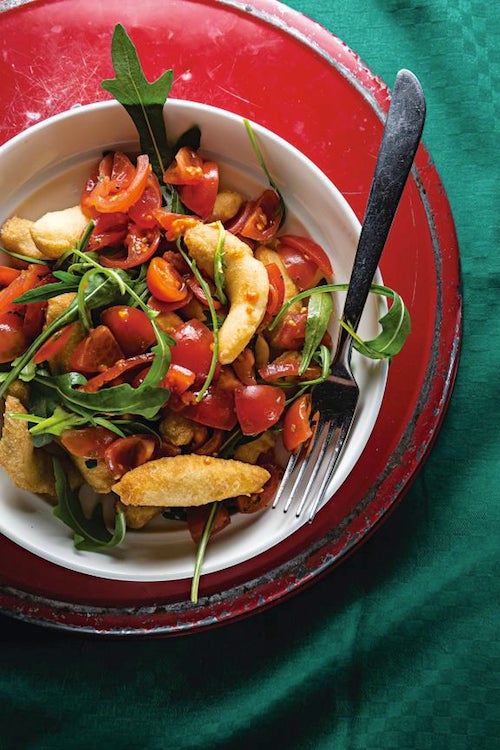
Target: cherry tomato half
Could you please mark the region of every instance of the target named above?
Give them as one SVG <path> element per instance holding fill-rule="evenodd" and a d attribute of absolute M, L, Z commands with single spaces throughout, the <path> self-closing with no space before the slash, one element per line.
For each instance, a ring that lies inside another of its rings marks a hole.
<path fill-rule="evenodd" d="M 111 443 L 106 449 L 104 453 L 104 459 L 108 469 L 115 479 L 119 478 L 132 469 L 145 463 L 153 458 L 155 451 L 159 445 L 157 438 L 150 434 L 138 434 L 122 438 L 118 438 Z"/>
<path fill-rule="evenodd" d="M 177 270 L 165 258 L 157 256 L 153 258 L 149 264 L 146 278 L 148 287 L 152 295 L 157 299 L 163 302 L 185 302 L 190 292 L 183 278 Z"/>
<path fill-rule="evenodd" d="M 150 320 L 142 310 L 128 306 L 122 305 L 118 305 L 105 309 L 101 315 L 102 322 L 110 329 L 119 345 L 126 357 L 131 357 L 146 352 L 156 340 L 154 330 Z"/>
<path fill-rule="evenodd" d="M 113 432 L 101 426 L 94 427 L 76 428 L 65 430 L 61 435 L 60 439 L 63 446 L 67 451 L 73 455 L 88 459 L 103 458 L 106 448 L 117 439 L 117 435 Z"/>
<path fill-rule="evenodd" d="M 147 179 L 146 186 L 139 199 L 129 208 L 128 213 L 129 218 L 139 227 L 145 229 L 154 227 L 157 223 L 152 211 L 162 206 L 162 198 L 161 189 L 158 180 L 154 174 L 150 174 Z"/>
<path fill-rule="evenodd" d="M 140 228 L 131 221 L 128 226 L 128 231 L 124 243 L 126 250 L 126 255 L 120 252 L 112 255 L 101 255 L 99 259 L 102 264 L 107 267 L 116 268 L 127 269 L 135 267 L 147 261 L 153 256 L 157 249 L 160 241 L 160 230 L 158 226 L 151 228 Z"/>
<path fill-rule="evenodd" d="M 210 505 L 202 505 L 200 506 L 194 506 L 187 508 L 187 519 L 188 529 L 194 542 L 198 544 L 202 536 L 206 521 L 210 512 Z M 219 504 L 219 507 L 217 511 L 211 533 L 212 536 L 220 531 L 230 523 L 231 519 L 230 515 L 227 509 L 223 504 Z"/>
<path fill-rule="evenodd" d="M 0 317 L 0 362 L 2 363 L 11 361 L 21 354 L 25 350 L 27 342 L 23 327 L 23 320 L 22 316 L 14 312 L 5 312 Z"/>
<path fill-rule="evenodd" d="M 176 343 L 171 349 L 171 363 L 188 369 L 196 373 L 196 383 L 201 385 L 208 374 L 212 360 L 214 340 L 213 332 L 207 326 L 194 317 L 180 326 L 171 334 Z"/>
<path fill-rule="evenodd" d="M 129 158 L 121 152 L 115 152 L 110 175 L 105 174 L 98 181 L 87 199 L 87 205 L 94 208 L 101 213 L 126 212 L 132 205 L 138 201 L 144 190 L 151 171 L 148 155 L 142 154 L 137 158 L 137 165 L 135 169 Z"/>
<path fill-rule="evenodd" d="M 190 185 L 198 183 L 203 180 L 203 160 L 196 151 L 188 146 L 184 146 L 179 149 L 172 164 L 168 167 L 163 176 L 164 182 L 168 184 L 181 185 Z"/>
<path fill-rule="evenodd" d="M 65 347 L 70 338 L 75 325 L 73 322 L 55 333 L 39 348 L 33 358 L 33 362 L 37 364 L 50 359 L 60 353 Z"/>
<path fill-rule="evenodd" d="M 293 401 L 286 412 L 283 423 L 283 431 L 282 436 L 285 449 L 291 452 L 295 451 L 300 445 L 311 437 L 312 431 L 310 426 L 311 398 L 310 394 L 304 394 Z"/>
<path fill-rule="evenodd" d="M 248 435 L 256 435 L 275 425 L 281 417 L 285 407 L 285 394 L 279 387 L 268 385 L 251 385 L 235 390 L 235 407 L 237 418 L 243 434 Z"/>
<path fill-rule="evenodd" d="M 79 342 L 74 351 L 71 358 L 71 369 L 84 374 L 93 374 L 107 369 L 124 357 L 123 352 L 117 340 L 112 331 L 107 325 L 99 325 L 88 333 L 83 340 Z M 59 341 L 56 340 L 54 344 L 56 351 L 59 351 Z M 54 356 L 53 351 L 49 348 L 50 356 Z"/>
<path fill-rule="evenodd" d="M 201 181 L 194 184 L 183 185 L 179 187 L 179 193 L 181 200 L 185 206 L 203 219 L 205 219 L 212 213 L 219 186 L 219 173 L 218 166 L 215 162 L 205 161 L 202 167 L 202 172 L 203 176 Z"/>

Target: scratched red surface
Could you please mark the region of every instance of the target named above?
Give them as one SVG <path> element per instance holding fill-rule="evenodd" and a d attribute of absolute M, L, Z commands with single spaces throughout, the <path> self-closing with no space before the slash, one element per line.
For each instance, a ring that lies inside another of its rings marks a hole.
<path fill-rule="evenodd" d="M 91 6 L 81 0 L 56 0 L 52 2 L 36 1 L 0 14 L 0 99 L 3 115 L 0 125 L 0 143 L 47 117 L 74 106 L 108 98 L 99 81 L 113 76 L 109 43 L 115 23 L 123 23 L 137 47 L 147 75 L 151 80 L 171 66 L 176 76 L 171 96 L 217 105 L 260 123 L 286 138 L 320 166 L 336 184 L 362 219 L 382 129 L 382 116 L 389 103 L 389 90 L 342 42 L 315 23 L 279 3 L 262 0 L 249 6 L 233 2 L 186 1 L 172 2 L 113 0 Z M 0 608 L 13 615 L 58 627 L 84 629 L 94 632 L 177 633 L 218 624 L 251 613 L 299 590 L 357 548 L 402 497 L 432 446 L 450 395 L 457 362 L 461 330 L 458 253 L 454 227 L 446 196 L 427 152 L 422 145 L 417 156 L 415 177 L 409 182 L 384 255 L 382 270 L 385 282 L 399 290 L 410 309 L 414 330 L 404 349 L 391 366 L 386 398 L 370 441 L 359 462 L 332 502 L 310 524 L 276 547 L 251 561 L 202 579 L 202 600 L 197 607 L 188 603 L 189 581 L 143 584 L 102 580 L 65 570 L 37 558 L 0 536 Z"/>

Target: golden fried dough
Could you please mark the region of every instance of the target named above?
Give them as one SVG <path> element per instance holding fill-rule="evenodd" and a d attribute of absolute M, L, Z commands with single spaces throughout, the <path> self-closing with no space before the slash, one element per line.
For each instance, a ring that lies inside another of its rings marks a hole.
<path fill-rule="evenodd" d="M 137 505 L 171 507 L 201 505 L 233 497 L 260 492 L 264 484 L 269 478 L 269 472 L 261 467 L 230 459 L 224 459 L 192 454 L 156 459 L 133 469 L 124 476 L 113 488 L 125 505 Z"/>
<path fill-rule="evenodd" d="M 269 279 L 264 265 L 254 257 L 248 245 L 229 232 L 225 232 L 224 249 L 224 263 L 225 289 L 230 302 L 229 311 L 219 331 L 219 360 L 221 364 L 230 364 L 241 353 L 257 330 L 263 319 L 266 310 L 269 291 Z M 215 224 L 207 225 L 200 223 L 186 232 L 184 239 L 191 256 L 205 273 L 213 276 L 214 258 L 219 239 L 219 229 Z"/>
<path fill-rule="evenodd" d="M 73 207 L 45 214 L 32 224 L 30 230 L 33 241 L 44 257 L 56 259 L 75 246 L 90 220 L 82 212 L 80 206 Z"/>
<path fill-rule="evenodd" d="M 38 249 L 31 234 L 32 221 L 14 216 L 6 220 L 0 229 L 0 244 L 7 250 L 27 256 L 27 258 L 42 259 L 46 256 Z M 20 268 L 24 267 L 24 262 L 11 257 L 10 262 L 13 267 Z"/>

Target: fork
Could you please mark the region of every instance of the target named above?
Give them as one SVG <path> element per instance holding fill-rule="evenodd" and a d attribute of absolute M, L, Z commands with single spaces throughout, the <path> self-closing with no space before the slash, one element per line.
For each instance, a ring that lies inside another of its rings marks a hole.
<path fill-rule="evenodd" d="M 372 282 L 421 138 L 425 117 L 425 98 L 420 84 L 414 73 L 401 69 L 397 74 L 370 190 L 366 211 L 355 256 L 341 320 L 356 331 L 367 299 Z M 314 387 L 312 393 L 313 435 L 309 443 L 290 456 L 272 507 L 276 507 L 284 494 L 289 494 L 283 509 L 286 513 L 296 498 L 300 498 L 296 514 L 297 518 L 307 506 L 311 523 L 323 501 L 353 423 L 359 396 L 359 389 L 351 370 L 352 335 L 341 325 L 329 377 Z"/>

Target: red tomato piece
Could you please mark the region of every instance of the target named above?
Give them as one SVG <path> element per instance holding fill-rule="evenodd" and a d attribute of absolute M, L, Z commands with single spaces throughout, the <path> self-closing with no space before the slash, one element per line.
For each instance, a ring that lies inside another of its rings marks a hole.
<path fill-rule="evenodd" d="M 171 349 L 171 363 L 185 368 L 196 373 L 196 384 L 201 385 L 209 373 L 213 354 L 214 339 L 213 332 L 198 319 L 194 318 L 183 324 L 171 334 L 176 343 Z"/>
<path fill-rule="evenodd" d="M 321 246 L 309 238 L 293 235 L 284 235 L 279 238 L 279 245 L 285 245 L 299 251 L 308 260 L 312 260 L 325 276 L 331 276 L 333 271 L 330 259 Z"/>
<path fill-rule="evenodd" d="M 226 225 L 227 229 L 234 234 L 239 234 L 246 238 L 256 240 L 262 242 L 269 240 L 275 235 L 279 227 L 282 215 L 279 197 L 275 191 L 271 189 L 266 189 L 257 200 L 248 202 L 234 219 Z"/>
<path fill-rule="evenodd" d="M 240 381 L 243 385 L 256 385 L 255 362 L 255 357 L 253 351 L 249 348 L 245 348 L 232 363 L 233 370 Z"/>
<path fill-rule="evenodd" d="M 92 329 L 76 347 L 71 358 L 71 369 L 84 374 L 92 374 L 107 369 L 123 358 L 123 352 L 117 340 L 112 331 L 107 325 L 100 325 Z M 55 346 L 60 343 L 56 339 Z M 49 356 L 54 356 L 51 352 Z"/>
<path fill-rule="evenodd" d="M 153 210 L 161 207 L 162 203 L 162 198 L 161 189 L 158 180 L 154 174 L 149 174 L 145 188 L 139 199 L 129 208 L 128 213 L 129 218 L 140 228 L 153 228 L 157 222 L 153 214 Z"/>
<path fill-rule="evenodd" d="M 219 186 L 219 173 L 218 166 L 215 162 L 205 161 L 202 167 L 202 180 L 194 184 L 180 185 L 179 194 L 182 202 L 185 206 L 203 219 L 205 219 L 212 213 Z"/>
<path fill-rule="evenodd" d="M 42 301 L 38 303 L 31 303 L 26 305 L 25 310 L 23 326 L 27 341 L 31 343 L 42 331 L 45 321 L 47 305 L 47 301 Z"/>
<path fill-rule="evenodd" d="M 203 160 L 195 150 L 185 145 L 179 149 L 172 164 L 168 167 L 163 176 L 164 182 L 168 184 L 183 185 L 190 185 L 198 183 L 203 180 Z"/>
<path fill-rule="evenodd" d="M 235 405 L 236 415 L 242 431 L 246 435 L 256 435 L 275 425 L 279 420 L 285 408 L 285 394 L 279 387 L 268 385 L 250 385 L 235 391 Z"/>
<path fill-rule="evenodd" d="M 17 269 L 7 266 L 0 265 L 0 287 L 4 288 L 17 278 L 21 273 L 21 271 Z"/>
<path fill-rule="evenodd" d="M 130 470 L 143 464 L 152 459 L 159 444 L 157 438 L 150 434 L 138 434 L 122 438 L 118 438 L 111 443 L 106 449 L 104 453 L 104 459 L 108 469 L 114 478 L 118 479 Z"/>
<path fill-rule="evenodd" d="M 183 214 L 174 213 L 165 208 L 153 209 L 152 214 L 165 231 L 165 236 L 168 241 L 174 241 L 183 235 L 189 229 L 197 225 L 200 221 L 199 217 L 191 216 Z"/>
<path fill-rule="evenodd" d="M 37 364 L 52 358 L 61 352 L 66 345 L 74 329 L 75 324 L 71 323 L 55 333 L 39 348 L 33 358 L 33 362 Z"/>
<path fill-rule="evenodd" d="M 193 296 L 191 291 L 188 287 L 186 297 L 176 302 L 164 302 L 159 300 L 153 296 L 150 297 L 147 304 L 151 309 L 161 313 L 168 313 L 177 310 L 190 302 Z M 156 321 L 161 329 L 161 321 L 161 317 L 157 317 Z"/>
<path fill-rule="evenodd" d="M 94 426 L 96 427 L 74 428 L 66 430 L 62 433 L 60 439 L 63 446 L 67 451 L 73 455 L 88 459 L 97 459 L 103 457 L 106 449 L 109 445 L 117 439 L 117 435 L 113 432 L 101 426 Z"/>
<path fill-rule="evenodd" d="M 189 294 L 189 290 L 183 278 L 171 263 L 162 257 L 154 257 L 151 261 L 148 267 L 146 280 L 152 295 L 159 300 L 163 302 L 185 302 Z"/>
<path fill-rule="evenodd" d="M 201 424 L 217 429 L 229 431 L 233 429 L 237 423 L 237 418 L 235 413 L 234 398 L 234 390 L 222 387 L 219 383 L 212 383 L 203 397 L 200 401 L 188 405 L 182 412 L 185 416 Z"/>
<path fill-rule="evenodd" d="M 151 323 L 145 312 L 137 308 L 123 305 L 118 305 L 105 309 L 101 315 L 102 322 L 111 330 L 121 349 L 127 358 L 146 352 L 153 344 L 156 340 L 155 332 Z"/>
<path fill-rule="evenodd" d="M 292 350 L 297 349 L 301 349 L 305 339 L 305 331 L 307 316 L 307 312 L 301 312 L 297 313 L 286 313 L 283 320 L 279 325 L 278 332 L 274 341 L 275 345 L 283 349 Z"/>
<path fill-rule="evenodd" d="M 202 505 L 200 506 L 194 506 L 187 508 L 187 519 L 188 529 L 194 542 L 197 544 L 200 542 L 206 522 L 210 512 L 210 505 Z M 231 520 L 229 512 L 224 504 L 219 504 L 210 535 L 212 536 L 219 532 L 229 524 Z"/>
<path fill-rule="evenodd" d="M 114 268 L 130 269 L 148 261 L 155 253 L 159 245 L 161 237 L 159 227 L 154 227 L 150 229 L 142 229 L 131 222 L 128 224 L 128 231 L 123 244 L 125 245 L 126 250 L 126 254 L 118 253 L 109 256 L 101 255 L 99 259 L 103 266 Z"/>
<path fill-rule="evenodd" d="M 270 263 L 265 266 L 268 275 L 269 283 L 269 291 L 266 312 L 262 323 L 262 327 L 266 327 L 274 316 L 276 315 L 283 305 L 285 294 L 285 283 L 280 269 L 278 265 L 274 263 Z"/>
<path fill-rule="evenodd" d="M 160 384 L 163 387 L 167 388 L 173 393 L 179 395 L 183 393 L 187 390 L 195 383 L 196 375 L 193 371 L 179 365 L 171 364 L 164 379 Z"/>
<path fill-rule="evenodd" d="M 286 411 L 283 423 L 283 431 L 282 436 L 285 449 L 290 452 L 294 452 L 307 440 L 312 436 L 312 430 L 310 425 L 311 403 L 311 398 L 310 394 L 303 394 L 294 401 Z"/>
<path fill-rule="evenodd" d="M 193 275 L 186 276 L 186 282 L 195 297 L 199 301 L 206 307 L 208 307 L 208 300 L 204 290 L 198 281 Z M 205 279 L 211 293 L 213 306 L 217 310 L 221 308 L 222 306 L 219 300 L 215 296 L 215 286 L 211 280 Z"/>
<path fill-rule="evenodd" d="M 97 182 L 88 199 L 88 205 L 101 213 L 126 212 L 135 203 L 139 200 L 146 186 L 148 177 L 151 172 L 151 167 L 148 156 L 144 154 L 138 156 L 135 169 L 127 156 L 121 152 L 115 152 L 113 160 L 113 164 L 110 176 L 105 175 Z"/>
<path fill-rule="evenodd" d="M 27 342 L 24 331 L 22 316 L 15 312 L 5 312 L 0 317 L 0 362 L 2 363 L 11 361 L 24 352 Z"/>
<path fill-rule="evenodd" d="M 154 357 L 153 353 L 145 353 L 147 354 L 138 355 L 134 357 L 119 360 L 113 365 L 107 369 L 91 378 L 85 385 L 81 386 L 81 390 L 88 392 L 95 392 L 105 385 L 120 380 L 123 375 L 136 368 L 144 366 L 151 363 Z"/>
<path fill-rule="evenodd" d="M 16 303 L 13 301 L 29 290 L 39 285 L 50 272 L 49 266 L 40 264 L 30 264 L 26 269 L 22 270 L 20 274 L 6 287 L 0 291 L 0 316 L 7 312 L 24 312 L 24 305 Z"/>
<path fill-rule="evenodd" d="M 128 217 L 126 213 L 115 212 L 106 214 L 97 214 L 94 219 L 95 225 L 86 248 L 89 251 L 98 251 L 104 248 L 120 246 L 125 241 L 128 231 Z"/>
<path fill-rule="evenodd" d="M 104 178 L 110 179 L 113 162 L 113 154 L 109 153 L 99 161 L 89 176 L 82 190 L 80 199 L 80 203 L 83 213 L 90 218 L 97 216 L 96 210 L 91 203 L 91 197 L 95 187 Z"/>

